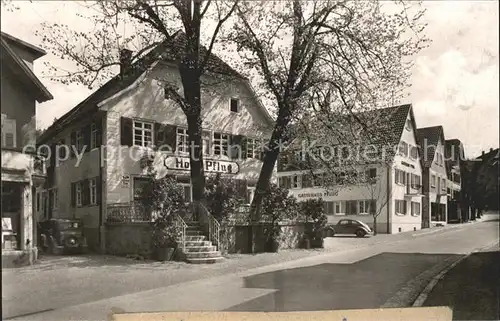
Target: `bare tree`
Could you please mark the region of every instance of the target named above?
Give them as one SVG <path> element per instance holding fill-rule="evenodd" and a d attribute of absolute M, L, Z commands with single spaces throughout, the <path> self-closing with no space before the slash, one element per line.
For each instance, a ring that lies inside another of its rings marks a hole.
<path fill-rule="evenodd" d="M 260 208 L 276 163 L 283 142 L 288 143 L 297 135 L 290 130 L 297 119 L 309 123 L 309 129 L 317 134 L 313 137 L 343 137 L 329 134 L 336 132 L 346 133 L 330 123 L 341 124 L 346 118 L 355 120 L 361 130 L 368 131 L 369 127 L 356 114 L 384 106 L 387 102 L 403 97 L 409 79 L 411 64 L 406 60 L 425 46 L 428 40 L 421 36 L 424 26 L 419 21 L 425 11 L 419 9 L 413 10 L 401 0 L 388 9 L 380 1 L 306 1 L 294 0 L 285 2 L 273 1 L 239 3 L 237 10 L 238 21 L 231 38 L 238 44 L 238 50 L 245 61 L 245 66 L 255 69 L 261 78 L 261 88 L 267 92 L 268 103 L 275 107 L 276 121 L 270 140 L 266 146 L 264 159 L 251 208 L 251 215 L 254 220 L 260 219 Z M 324 108 L 314 108 L 315 104 Z"/>
<path fill-rule="evenodd" d="M 360 180 L 359 186 L 362 190 L 363 195 L 370 201 L 368 212 L 373 217 L 373 231 L 375 236 L 378 232 L 377 227 L 377 219 L 382 212 L 387 209 L 388 203 L 392 195 L 392 189 L 387 187 L 389 183 L 384 175 L 386 172 L 381 171 L 380 168 L 385 168 L 386 171 L 391 169 L 384 166 L 376 168 L 376 174 L 372 176 L 370 170 L 364 172 Z"/>
<path fill-rule="evenodd" d="M 120 65 L 119 53 L 122 49 L 136 47 L 136 53 L 130 58 L 138 71 L 146 72 L 151 62 L 161 59 L 167 50 L 162 44 L 171 44 L 176 39 L 175 48 L 170 48 L 170 52 L 173 56 L 172 63 L 176 64 L 180 74 L 181 91 L 178 82 L 174 81 L 167 74 L 162 80 L 166 93 L 183 111 L 187 119 L 189 144 L 191 178 L 194 202 L 203 201 L 205 179 L 203 165 L 202 141 L 201 137 L 202 121 L 201 114 L 203 85 L 202 80 L 204 75 L 220 75 L 220 70 L 217 70 L 212 53 L 217 37 L 225 23 L 235 10 L 238 1 L 229 2 L 205 0 L 183 0 L 161 1 L 150 0 L 122 1 L 108 1 L 90 2 L 84 8 L 94 10 L 95 14 L 85 18 L 90 19 L 95 26 L 94 31 L 89 33 L 71 29 L 67 26 L 53 23 L 46 23 L 41 33 L 45 47 L 55 55 L 76 63 L 77 71 L 67 71 L 51 65 L 50 73 L 53 79 L 66 84 L 72 82 L 86 85 L 90 88 L 107 80 L 116 74 L 116 67 Z M 202 46 L 202 39 L 208 39 L 208 49 Z M 180 36 L 175 30 L 183 29 L 185 33 Z M 232 76 L 225 73 L 225 77 Z M 62 70 L 63 75 L 58 74 Z"/>

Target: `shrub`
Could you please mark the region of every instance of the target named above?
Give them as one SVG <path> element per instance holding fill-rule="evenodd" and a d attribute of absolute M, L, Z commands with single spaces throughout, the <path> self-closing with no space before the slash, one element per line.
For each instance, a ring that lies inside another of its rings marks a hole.
<path fill-rule="evenodd" d="M 140 191 L 140 202 L 144 207 L 147 213 L 151 214 L 153 225 L 152 242 L 154 247 L 159 248 L 163 248 L 168 247 L 173 248 L 177 248 L 177 241 L 181 234 L 180 226 L 176 225 L 176 215 L 181 215 L 185 213 L 186 209 L 183 190 L 173 177 L 169 177 L 157 178 L 156 171 L 151 162 L 146 164 L 147 174 L 150 179 L 143 187 Z"/>
<path fill-rule="evenodd" d="M 310 240 L 312 247 L 323 247 L 323 230 L 326 225 L 328 220 L 326 215 L 324 212 L 324 203 L 322 199 L 310 199 L 301 203 L 300 208 L 301 213 L 305 218 L 306 222 L 306 226 L 305 237 Z"/>
<path fill-rule="evenodd" d="M 214 217 L 220 222 L 224 221 L 230 217 L 243 202 L 240 197 L 238 197 L 237 185 L 235 181 L 231 179 L 224 178 L 223 179 L 219 173 L 214 176 L 208 177 L 205 186 L 205 197 L 207 201 L 207 208 Z"/>
<path fill-rule="evenodd" d="M 215 174 L 217 175 L 208 177 L 205 186 L 205 197 L 207 204 L 207 208 L 210 213 L 220 224 L 220 250 L 224 252 L 227 251 L 228 240 L 229 236 L 229 228 L 228 224 L 231 217 L 244 202 L 244 197 L 243 193 L 246 193 L 246 183 L 245 186 L 245 191 L 242 190 L 243 185 L 239 185 L 238 182 L 232 179 L 224 178 L 219 174 Z"/>
<path fill-rule="evenodd" d="M 274 184 L 271 184 L 266 195 L 263 199 L 262 206 L 262 218 L 271 223 L 270 228 L 264 230 L 268 246 L 272 247 L 273 252 L 277 250 L 275 243 L 279 241 L 281 233 L 280 221 L 287 219 L 292 219 L 297 217 L 298 211 L 298 205 L 296 200 L 293 196 L 289 196 L 289 192 L 287 189 L 281 188 Z"/>

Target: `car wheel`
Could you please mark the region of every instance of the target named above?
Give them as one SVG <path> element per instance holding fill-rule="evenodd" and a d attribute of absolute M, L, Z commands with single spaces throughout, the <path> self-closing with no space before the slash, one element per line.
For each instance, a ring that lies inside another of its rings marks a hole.
<path fill-rule="evenodd" d="M 50 243 L 50 253 L 54 255 L 61 255 L 62 253 L 61 249 L 58 247 L 56 241 L 51 236 Z"/>
<path fill-rule="evenodd" d="M 366 232 L 360 229 L 361 230 L 357 230 L 356 232 L 356 236 L 359 237 L 364 237 L 366 234 Z"/>

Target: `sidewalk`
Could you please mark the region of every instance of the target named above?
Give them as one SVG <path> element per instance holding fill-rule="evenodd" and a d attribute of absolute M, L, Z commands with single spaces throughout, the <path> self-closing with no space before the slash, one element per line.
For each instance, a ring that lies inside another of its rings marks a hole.
<path fill-rule="evenodd" d="M 498 320 L 500 316 L 499 304 L 500 300 L 500 253 L 498 244 L 482 252 L 472 254 L 449 271 L 445 276 L 435 287 L 425 302 L 423 306 L 449 306 L 453 308 L 453 320 Z"/>

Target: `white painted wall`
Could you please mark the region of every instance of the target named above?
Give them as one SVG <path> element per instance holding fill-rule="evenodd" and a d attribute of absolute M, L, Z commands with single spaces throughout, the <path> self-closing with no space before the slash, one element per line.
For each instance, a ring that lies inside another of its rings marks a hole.
<path fill-rule="evenodd" d="M 147 149 L 139 147 L 120 146 L 120 117 L 134 118 L 179 126 L 187 126 L 186 118 L 182 110 L 171 100 L 165 100 L 163 87 L 157 78 L 164 80 L 167 76 L 170 82 L 176 82 L 181 89 L 180 76 L 176 68 L 165 65 L 158 65 L 135 87 L 112 99 L 104 104 L 102 108 L 108 111 L 104 127 L 105 131 L 103 136 L 106 147 L 105 173 L 106 187 L 106 199 L 107 203 L 127 202 L 131 200 L 133 180 L 134 176 L 144 174 L 137 160 Z M 258 106 L 254 96 L 243 83 L 229 82 L 220 83 L 202 94 L 203 109 L 202 114 L 204 130 L 214 131 L 256 138 L 269 138 L 271 134 L 271 126 Z M 240 170 L 239 174 L 230 176 L 237 179 L 257 180 L 262 162 L 254 159 L 238 160 Z M 167 152 L 157 152 L 155 158 L 155 166 L 161 176 L 171 173 L 189 175 L 189 171 L 168 171 L 163 164 Z M 230 112 L 230 101 L 232 97 L 240 99 L 241 109 L 239 113 Z M 224 156 L 206 156 L 205 159 L 230 160 Z M 126 187 L 122 181 L 126 175 L 130 175 L 130 184 Z M 135 155 L 134 159 L 128 155 Z"/>
<path fill-rule="evenodd" d="M 289 190 L 291 196 L 296 197 L 298 201 L 304 201 L 313 198 L 319 198 L 314 196 L 306 196 L 302 194 L 322 194 L 321 198 L 326 202 L 330 202 L 358 200 L 366 200 L 375 199 L 377 203 L 377 231 L 384 234 L 387 230 L 387 167 L 379 165 L 371 166 L 359 166 L 358 170 L 365 170 L 371 168 L 377 168 L 377 183 L 373 185 L 362 184 L 330 187 L 328 190 L 323 187 L 301 188 L 293 188 Z M 367 224 L 373 228 L 373 224 L 374 220 L 372 215 L 336 215 L 328 215 L 328 222 L 335 224 L 341 219 L 346 218 L 359 220 Z M 310 171 L 289 171 L 276 174 L 280 177 L 283 176 L 290 176 L 310 173 Z"/>
<path fill-rule="evenodd" d="M 437 155 L 434 155 L 434 159 L 429 170 L 429 195 L 430 203 L 437 202 L 446 206 L 446 211 L 445 209 L 446 214 L 444 220 L 438 221 L 443 224 L 446 224 L 447 220 L 447 196 L 445 195 L 438 197 L 438 194 L 446 194 L 447 190 L 446 187 L 442 190 L 442 183 L 438 185 L 438 179 L 442 182 L 443 178 L 446 183 L 448 181 L 447 177 L 445 161 L 439 163 Z M 444 157 L 444 145 L 439 141 L 438 141 L 435 153 L 438 154 L 438 153 Z M 432 187 L 432 175 L 436 175 L 436 182 L 435 187 Z M 429 203 L 429 211 L 431 210 L 431 206 Z M 435 221 L 431 217 L 431 221 Z"/>
<path fill-rule="evenodd" d="M 411 158 L 410 150 L 410 146 L 417 146 L 417 143 L 415 135 L 415 129 L 412 124 L 411 115 L 411 111 L 407 117 L 407 122 L 401 136 L 401 142 L 405 142 L 409 145 L 408 152 L 408 157 L 398 154 L 395 156 L 391 175 L 391 182 L 392 204 L 390 205 L 391 217 L 391 223 L 392 233 L 398 233 L 401 228 L 401 232 L 421 229 L 422 211 L 422 196 L 418 195 L 412 196 L 405 195 L 407 190 L 406 185 L 398 184 L 395 183 L 395 170 L 397 169 L 402 170 L 410 174 L 419 175 L 422 184 L 422 171 L 421 164 L 418 158 Z M 396 213 L 395 200 L 407 200 L 406 216 Z M 420 203 L 420 215 L 416 216 L 411 216 L 411 202 L 415 202 Z M 410 167 L 405 164 L 407 164 L 413 167 Z"/>

